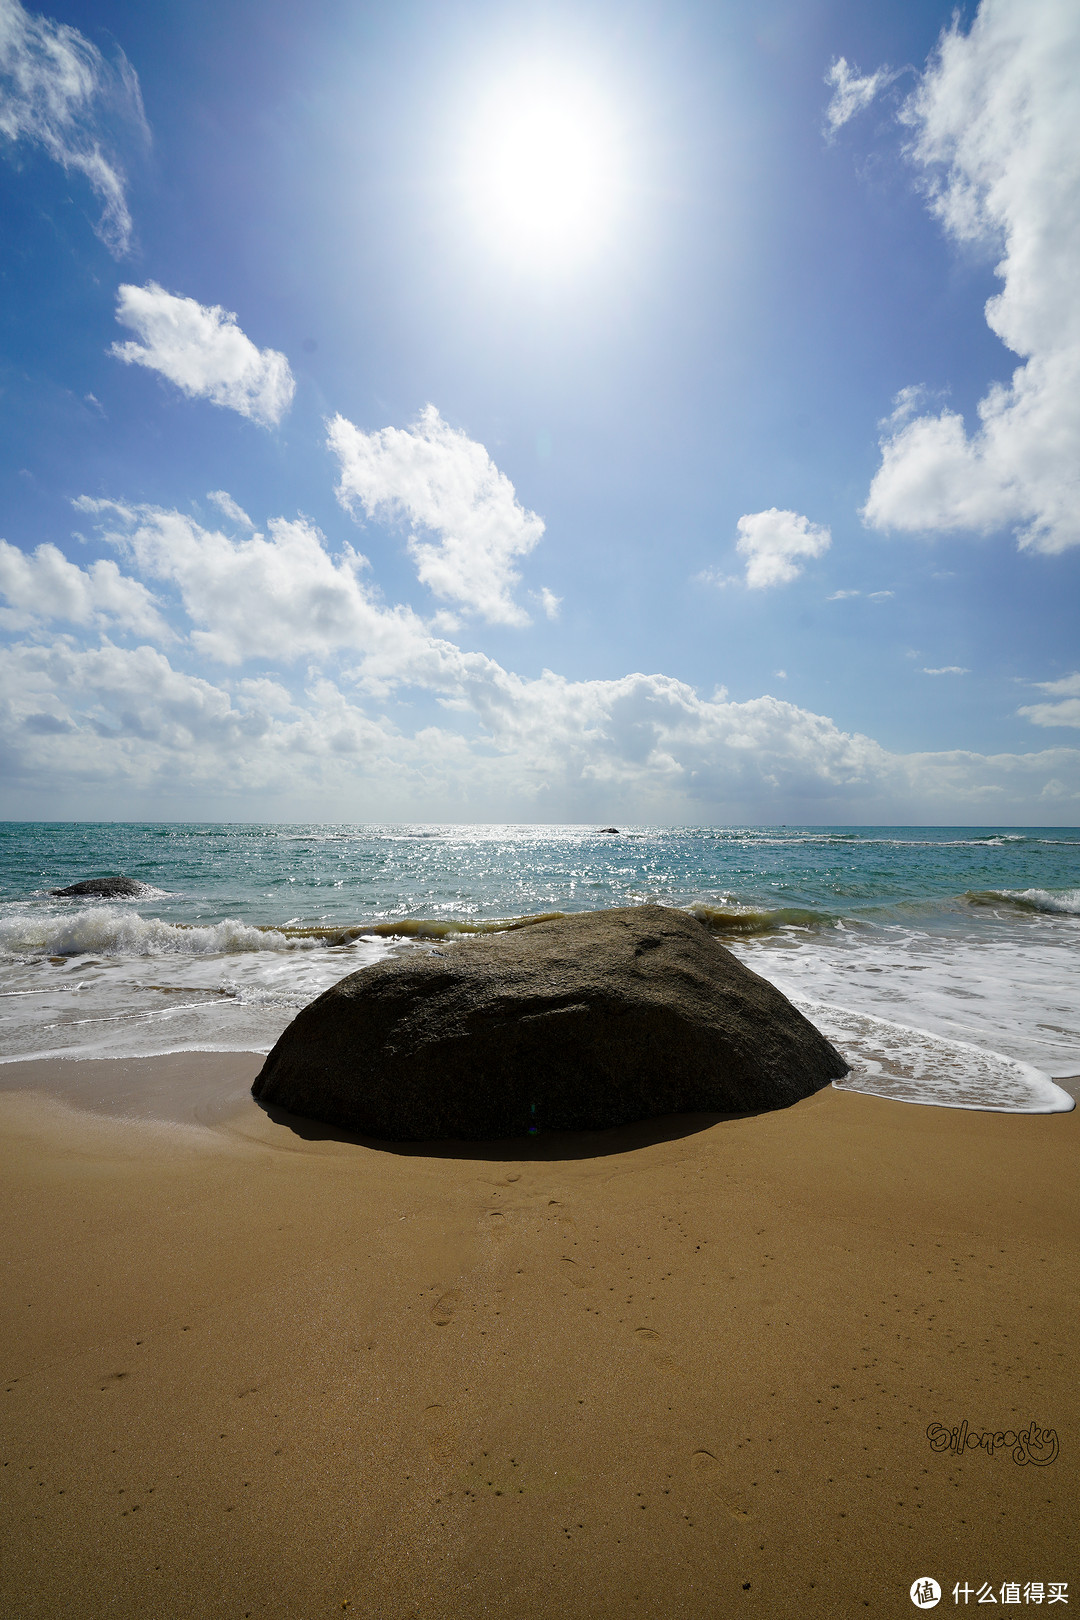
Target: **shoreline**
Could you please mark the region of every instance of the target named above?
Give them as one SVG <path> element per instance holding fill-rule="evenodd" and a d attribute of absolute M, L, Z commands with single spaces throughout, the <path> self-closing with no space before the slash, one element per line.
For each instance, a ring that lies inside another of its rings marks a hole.
<path fill-rule="evenodd" d="M 953 1581 L 1070 1580 L 1079 1401 L 1067 1346 L 1076 1342 L 1077 1118 L 910 1107 L 829 1087 L 789 1109 L 740 1118 L 683 1117 L 560 1142 L 377 1146 L 267 1115 L 245 1094 L 262 1056 L 206 1052 L 154 1060 L 68 1060 L 111 1115 L 29 1089 L 0 1091 L 0 1202 L 5 1216 L 3 1513 L 0 1605 L 9 1613 L 195 1617 L 317 1615 L 567 1617 L 896 1614 L 917 1575 Z M 1060 1449 L 1050 1465 L 1019 1466 L 1001 1449 L 934 1450 L 926 1430 L 968 1423 L 971 1435 L 1052 1429 Z M 139 1084 L 158 1112 L 136 1120 L 122 1105 Z M 197 1101 L 178 1121 L 177 1087 Z M 225 1080 L 216 1112 L 205 1100 Z"/>
<path fill-rule="evenodd" d="M 0 1093 L 27 1091 L 55 1098 L 80 1111 L 108 1117 L 187 1124 L 215 1124 L 250 1100 L 250 1085 L 266 1059 L 266 1052 L 229 1049 L 196 1049 L 141 1056 L 103 1057 L 93 1053 L 70 1053 L 0 1059 Z M 1073 1111 L 1065 1107 L 1023 1110 L 959 1102 L 947 1103 L 934 1098 L 884 1095 L 854 1084 L 848 1076 L 834 1088 L 903 1105 L 1031 1118 Z M 1080 1073 L 1046 1077 L 1075 1104 L 1080 1088 Z"/>

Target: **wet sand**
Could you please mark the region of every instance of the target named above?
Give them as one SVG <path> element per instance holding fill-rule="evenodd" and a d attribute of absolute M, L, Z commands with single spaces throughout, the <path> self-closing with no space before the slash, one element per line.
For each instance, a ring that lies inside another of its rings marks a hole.
<path fill-rule="evenodd" d="M 0 1214 L 3 1224 L 0 1613 L 17 1617 L 382 1617 L 596 1620 L 915 1614 L 907 1590 L 918 1575 L 952 1584 L 999 1588 L 1004 1581 L 1068 1581 L 1074 1606 L 1080 1574 L 1070 1560 L 1077 1496 L 1077 1115 L 1013 1116 L 911 1106 L 829 1089 L 787 1110 L 737 1119 L 684 1118 L 593 1136 L 403 1151 L 351 1141 L 266 1114 L 243 1096 L 260 1058 L 199 1055 L 142 1065 L 6 1065 L 0 1097 Z M 1054 1429 L 1060 1448 L 1052 1463 L 1016 1464 L 1009 1449 L 934 1452 L 926 1429 L 968 1422 L 969 1432 Z"/>

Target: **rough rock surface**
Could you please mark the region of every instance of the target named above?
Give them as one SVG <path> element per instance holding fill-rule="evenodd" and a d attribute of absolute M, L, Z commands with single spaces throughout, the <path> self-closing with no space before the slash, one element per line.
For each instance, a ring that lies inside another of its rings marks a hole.
<path fill-rule="evenodd" d="M 788 1105 L 848 1072 L 843 1058 L 778 990 L 746 968 L 693 917 L 666 907 L 644 906 L 570 916 L 450 945 L 443 952 L 388 961 L 349 976 L 302 1010 L 280 1038 L 251 1089 L 262 1103 L 388 1140 L 487 1139 L 520 1136 L 535 1130 L 599 1129 L 679 1111 L 740 1112 Z"/>
<path fill-rule="evenodd" d="M 50 890 L 50 894 L 57 897 L 73 897 L 132 898 L 142 896 L 151 892 L 149 886 L 139 881 L 119 876 L 83 880 L 67 887 Z"/>

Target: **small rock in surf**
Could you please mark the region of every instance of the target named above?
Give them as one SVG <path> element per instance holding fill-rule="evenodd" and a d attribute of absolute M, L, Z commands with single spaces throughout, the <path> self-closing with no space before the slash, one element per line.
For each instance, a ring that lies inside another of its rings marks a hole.
<path fill-rule="evenodd" d="M 48 892 L 53 896 L 67 898 L 84 898 L 88 897 L 109 898 L 133 898 L 143 896 L 153 892 L 149 886 L 136 880 L 121 876 L 113 876 L 83 880 L 64 888 L 53 889 Z"/>

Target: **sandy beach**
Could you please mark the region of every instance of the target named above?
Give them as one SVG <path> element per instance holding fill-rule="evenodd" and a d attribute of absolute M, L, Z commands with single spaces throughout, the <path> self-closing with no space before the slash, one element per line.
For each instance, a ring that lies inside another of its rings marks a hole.
<path fill-rule="evenodd" d="M 5 1065 L 0 1096 L 0 1180 L 4 1241 L 0 1611 L 14 1617 L 407 1617 L 769 1617 L 915 1613 L 907 1589 L 925 1574 L 945 1587 L 991 1585 L 999 1605 L 1002 1582 L 1078 1582 L 1069 1554 L 1077 1496 L 1077 1115 L 1019 1116 L 914 1106 L 828 1089 L 788 1109 L 751 1117 L 672 1119 L 597 1135 L 492 1145 L 386 1148 L 266 1114 L 246 1097 L 259 1057 L 197 1054 L 163 1060 Z M 926 1431 L 933 1424 L 1028 1437 L 1029 1463 L 1007 1446 L 933 1450 Z"/>

